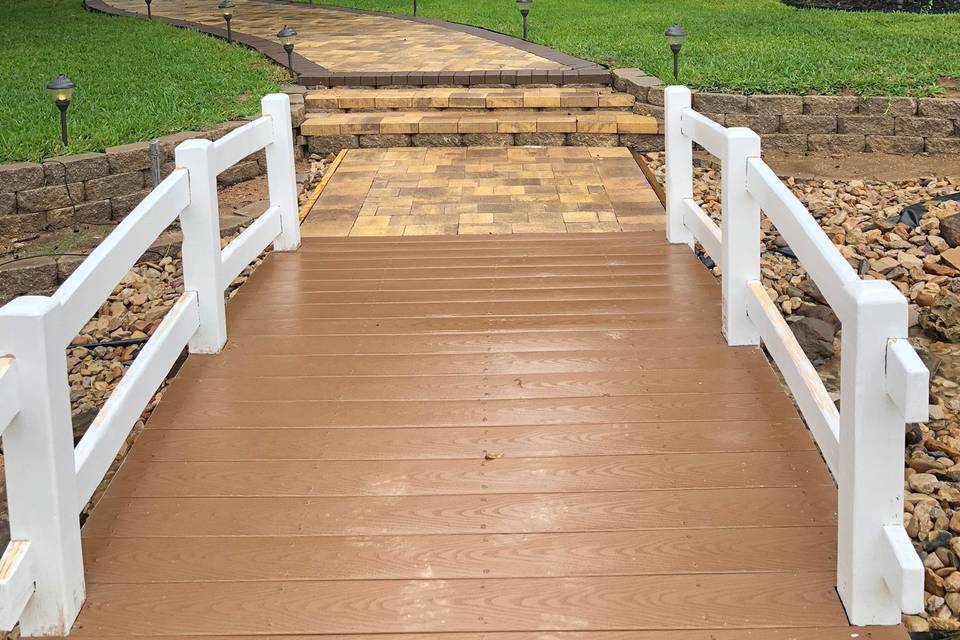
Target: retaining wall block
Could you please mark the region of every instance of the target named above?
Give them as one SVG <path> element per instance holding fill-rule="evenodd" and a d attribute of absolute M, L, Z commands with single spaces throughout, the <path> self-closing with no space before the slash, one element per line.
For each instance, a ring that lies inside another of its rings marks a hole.
<path fill-rule="evenodd" d="M 954 128 L 953 120 L 937 118 L 913 117 L 904 116 L 896 118 L 895 133 L 898 135 L 932 137 L 946 137 L 952 135 Z"/>
<path fill-rule="evenodd" d="M 106 156 L 101 153 L 85 153 L 69 156 L 63 156 L 44 160 L 43 165 L 46 185 L 60 184 L 64 183 L 64 172 L 66 168 L 67 182 L 78 182 L 101 178 L 110 174 L 110 167 Z"/>
<path fill-rule="evenodd" d="M 44 187 L 44 171 L 41 165 L 28 162 L 18 162 L 0 166 L 0 193 L 9 193 Z"/>
<path fill-rule="evenodd" d="M 792 115 L 788 114 L 782 116 L 780 130 L 783 133 L 791 133 L 795 134 L 806 133 L 831 133 L 837 131 L 837 116 L 831 115 Z"/>
<path fill-rule="evenodd" d="M 895 129 L 895 118 L 888 116 L 852 115 L 847 115 L 838 117 L 838 133 L 852 133 L 869 134 L 885 136 L 893 136 Z"/>
<path fill-rule="evenodd" d="M 928 98 L 922 98 L 918 100 L 918 115 L 922 117 L 945 118 L 960 119 L 960 99 Z"/>
<path fill-rule="evenodd" d="M 725 117 L 726 126 L 731 127 L 747 127 L 760 134 L 778 133 L 780 129 L 780 116 L 773 114 L 752 114 L 728 113 Z"/>
<path fill-rule="evenodd" d="M 768 151 L 774 151 L 790 153 L 801 153 L 807 151 L 807 135 L 803 134 L 789 134 L 775 133 L 761 136 L 762 142 L 762 149 Z"/>
<path fill-rule="evenodd" d="M 857 152 L 862 152 L 865 148 L 865 135 L 861 134 L 810 134 L 808 137 L 808 150 L 816 152 L 838 153 Z"/>
<path fill-rule="evenodd" d="M 871 135 L 866 135 L 866 141 L 865 150 L 875 152 L 903 155 L 911 155 L 924 151 L 924 138 L 919 136 Z"/>
<path fill-rule="evenodd" d="M 748 113 L 763 114 L 775 114 L 779 115 L 790 114 L 802 114 L 803 108 L 803 98 L 800 96 L 786 95 L 757 95 L 748 97 L 747 107 Z"/>
<path fill-rule="evenodd" d="M 864 97 L 860 99 L 859 113 L 863 115 L 911 116 L 917 115 L 917 99 L 906 97 Z"/>
<path fill-rule="evenodd" d="M 692 96 L 692 105 L 695 110 L 705 113 L 721 113 L 726 114 L 747 112 L 747 96 L 734 94 L 712 93 L 694 93 Z"/>
<path fill-rule="evenodd" d="M 812 95 L 803 97 L 803 113 L 813 115 L 825 115 L 852 114 L 857 112 L 860 101 L 858 97 L 852 96 L 826 96 Z"/>
<path fill-rule="evenodd" d="M 960 137 L 938 138 L 934 137 L 926 138 L 925 145 L 925 151 L 934 154 L 943 154 L 960 155 Z"/>
<path fill-rule="evenodd" d="M 19 191 L 17 195 L 17 201 L 18 211 L 22 213 L 46 211 L 71 205 L 71 196 L 74 203 L 79 203 L 85 200 L 84 182 L 71 183 L 66 186 L 60 184 Z M 42 174 L 42 168 L 38 168 Z"/>

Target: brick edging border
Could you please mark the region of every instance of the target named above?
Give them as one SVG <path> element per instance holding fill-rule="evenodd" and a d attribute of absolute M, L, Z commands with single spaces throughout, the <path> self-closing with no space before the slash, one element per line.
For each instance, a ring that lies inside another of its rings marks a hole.
<path fill-rule="evenodd" d="M 565 69 L 479 70 L 455 72 L 395 71 L 334 72 L 293 51 L 293 67 L 299 78 L 299 83 L 309 87 L 329 86 L 419 86 L 460 85 L 467 86 L 501 84 L 512 85 L 545 84 L 595 84 L 608 85 L 612 82 L 609 70 L 601 65 L 562 53 L 545 46 L 521 40 L 508 35 L 474 26 L 414 16 L 406 16 L 348 8 L 297 2 L 290 0 L 256 0 L 268 3 L 296 5 L 301 8 L 323 9 L 363 15 L 370 15 L 425 24 L 471 35 L 509 46 L 569 67 Z M 233 30 L 232 35 L 234 41 L 258 51 L 281 66 L 286 66 L 287 56 L 281 45 L 277 42 Z M 187 28 L 225 39 L 227 29 L 211 25 L 154 15 L 154 20 L 182 28 Z M 143 14 L 116 8 L 104 0 L 84 0 L 85 8 L 105 14 L 146 19 Z"/>

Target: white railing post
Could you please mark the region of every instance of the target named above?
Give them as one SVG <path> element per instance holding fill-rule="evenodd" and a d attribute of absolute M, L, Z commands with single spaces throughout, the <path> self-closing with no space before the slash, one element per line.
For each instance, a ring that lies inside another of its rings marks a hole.
<path fill-rule="evenodd" d="M 5 472 L 11 540 L 28 540 L 31 546 L 31 570 L 35 578 L 35 590 L 19 619 L 22 636 L 54 636 L 67 634 L 85 599 L 85 590 L 74 467 L 74 453 L 65 347 L 59 340 L 63 323 L 61 307 L 51 298 L 25 295 L 0 308 L 0 354 L 12 354 L 16 359 L 21 402 L 20 410 L 3 436 Z"/>
<path fill-rule="evenodd" d="M 300 246 L 300 235 L 295 166 L 293 152 L 292 125 L 289 102 L 289 97 L 285 94 L 269 94 L 262 99 L 262 112 L 271 117 L 273 129 L 273 142 L 265 147 L 270 204 L 280 207 L 281 231 L 273 245 L 275 251 L 294 251 Z"/>
<path fill-rule="evenodd" d="M 221 351 L 227 339 L 224 294 L 221 284 L 220 273 L 222 267 L 216 174 L 212 141 L 194 139 L 181 143 L 175 150 L 176 166 L 187 169 L 189 176 L 190 203 L 180 215 L 183 238 L 182 253 L 185 291 L 195 291 L 198 297 L 200 324 L 198 331 L 189 342 L 189 352 L 194 353 L 216 353 Z"/>
<path fill-rule="evenodd" d="M 666 229 L 668 242 L 694 246 L 694 235 L 684 223 L 684 209 L 682 205 L 684 200 L 693 198 L 693 141 L 681 131 L 681 118 L 682 110 L 691 108 L 691 94 L 689 88 L 682 86 L 671 86 L 665 89 L 664 96 L 665 112 L 664 117 L 665 137 Z"/>
<path fill-rule="evenodd" d="M 756 345 L 760 342 L 759 332 L 747 315 L 748 282 L 760 279 L 760 206 L 747 190 L 747 160 L 760 157 L 760 137 L 749 128 L 731 128 L 727 130 L 726 149 L 721 161 L 721 229 L 722 247 L 720 261 L 722 296 L 722 331 L 729 345 Z"/>
<path fill-rule="evenodd" d="M 841 356 L 841 388 L 838 491 L 838 561 L 837 588 L 851 623 L 855 625 L 892 625 L 900 622 L 901 603 L 884 581 L 886 552 L 885 527 L 902 526 L 903 502 L 903 415 L 886 391 L 885 364 L 888 340 L 907 337 L 907 303 L 903 296 L 888 282 L 856 280 L 845 288 L 851 299 L 849 311 L 851 318 L 844 321 Z"/>

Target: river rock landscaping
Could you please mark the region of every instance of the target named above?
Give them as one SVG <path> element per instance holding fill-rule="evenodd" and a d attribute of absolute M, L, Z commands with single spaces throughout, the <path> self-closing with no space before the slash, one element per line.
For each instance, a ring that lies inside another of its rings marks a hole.
<path fill-rule="evenodd" d="M 865 279 L 888 279 L 910 300 L 910 338 L 930 371 L 930 420 L 909 426 L 905 438 L 905 526 L 926 568 L 925 597 L 926 611 L 918 616 L 903 616 L 909 631 L 960 631 L 960 383 L 960 195 L 960 178 L 928 176 L 904 181 L 784 179 L 794 193 L 805 205 L 850 264 Z M 831 393 L 839 399 L 840 322 L 770 222 L 762 218 L 762 281 L 769 295 L 776 302 Z M 720 211 L 720 175 L 714 163 L 703 158 L 695 169 L 695 198 L 718 223 Z M 644 158 L 663 181 L 663 153 L 649 153 Z"/>

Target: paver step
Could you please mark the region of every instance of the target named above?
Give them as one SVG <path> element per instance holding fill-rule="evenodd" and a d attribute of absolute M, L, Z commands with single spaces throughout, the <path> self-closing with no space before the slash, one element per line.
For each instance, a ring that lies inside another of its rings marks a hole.
<path fill-rule="evenodd" d="M 446 109 L 545 109 L 568 108 L 601 109 L 630 109 L 636 101 L 633 95 L 616 92 L 604 87 L 542 87 L 520 88 L 483 88 L 437 87 L 439 88 L 403 89 L 345 88 L 310 91 L 305 98 L 307 111 L 329 110 Z"/>
<path fill-rule="evenodd" d="M 659 128 L 654 117 L 624 112 L 502 111 L 475 112 L 465 111 L 425 111 L 412 112 L 310 113 L 301 126 L 301 134 L 307 136 L 410 134 L 561 133 L 622 134 L 656 134 Z"/>

